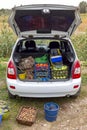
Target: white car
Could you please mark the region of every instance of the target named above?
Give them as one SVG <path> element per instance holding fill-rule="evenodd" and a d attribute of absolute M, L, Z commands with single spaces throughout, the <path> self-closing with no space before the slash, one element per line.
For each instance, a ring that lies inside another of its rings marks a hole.
<path fill-rule="evenodd" d="M 60 5 L 51 5 L 46 4 L 42 5 L 33 5 L 21 6 L 13 8 L 12 13 L 9 19 L 9 23 L 11 27 L 18 37 L 18 38 L 13 48 L 11 56 L 8 63 L 7 72 L 7 78 L 6 76 L 7 81 L 8 93 L 11 98 L 14 98 L 15 96 L 26 97 L 56 97 L 73 96 L 75 97 L 79 95 L 81 87 L 81 74 L 80 63 L 77 56 L 74 48 L 72 43 L 70 39 L 71 34 L 74 32 L 77 27 L 81 22 L 81 20 L 79 16 L 79 13 L 78 8 L 72 6 Z M 58 53 L 56 52 L 59 51 Z"/>

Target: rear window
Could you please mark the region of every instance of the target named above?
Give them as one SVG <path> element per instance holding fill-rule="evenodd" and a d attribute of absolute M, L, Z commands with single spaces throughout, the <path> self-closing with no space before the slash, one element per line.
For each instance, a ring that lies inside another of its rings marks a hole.
<path fill-rule="evenodd" d="M 66 32 L 69 28 L 73 21 L 75 17 L 74 15 L 74 11 L 68 10 L 50 10 L 50 13 L 46 14 L 43 13 L 42 10 L 17 10 L 16 12 L 15 19 L 16 23 L 17 23 L 19 28 L 21 32 L 26 31 L 38 30 L 37 31 L 37 33 L 49 32 L 47 33 L 51 32 L 51 30 L 65 31 Z"/>

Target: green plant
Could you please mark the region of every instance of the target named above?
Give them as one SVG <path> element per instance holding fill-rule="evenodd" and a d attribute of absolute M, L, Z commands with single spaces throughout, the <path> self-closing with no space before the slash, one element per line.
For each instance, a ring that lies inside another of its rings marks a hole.
<path fill-rule="evenodd" d="M 72 41 L 73 43 L 78 56 L 81 61 L 86 61 L 87 59 L 87 34 L 85 33 L 86 34 L 74 35 L 72 37 Z"/>
<path fill-rule="evenodd" d="M 6 64 L 4 64 L 0 63 L 0 81 L 5 79 L 6 71 Z"/>
<path fill-rule="evenodd" d="M 3 20 L 3 29 L 1 30 L 0 39 L 0 57 L 9 57 L 11 53 L 13 45 L 15 42 L 16 37 L 15 36 L 12 32 L 10 28 L 4 23 L 4 22 Z"/>

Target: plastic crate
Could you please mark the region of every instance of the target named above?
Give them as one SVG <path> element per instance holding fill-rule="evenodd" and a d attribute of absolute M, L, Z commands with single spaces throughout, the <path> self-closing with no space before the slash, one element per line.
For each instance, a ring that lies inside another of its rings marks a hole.
<path fill-rule="evenodd" d="M 51 75 L 52 79 L 67 79 L 68 77 L 68 67 L 67 66 L 63 66 L 60 68 L 52 67 L 51 71 Z"/>
<path fill-rule="evenodd" d="M 20 109 L 18 114 L 16 118 L 16 119 L 18 123 L 31 126 L 35 121 L 36 119 L 37 112 L 36 108 L 32 107 L 24 106 L 25 107 L 21 107 L 21 109 Z"/>
<path fill-rule="evenodd" d="M 35 71 L 45 70 L 46 72 L 49 68 L 49 66 L 46 62 L 46 64 L 35 64 Z"/>
<path fill-rule="evenodd" d="M 36 77 L 42 77 L 40 76 L 44 77 L 48 77 L 48 71 L 40 71 L 36 72 Z"/>
<path fill-rule="evenodd" d="M 35 68 L 34 71 L 35 69 L 34 75 L 34 79 L 37 79 L 41 81 L 47 81 L 50 77 L 50 69 L 49 64 L 35 64 Z"/>

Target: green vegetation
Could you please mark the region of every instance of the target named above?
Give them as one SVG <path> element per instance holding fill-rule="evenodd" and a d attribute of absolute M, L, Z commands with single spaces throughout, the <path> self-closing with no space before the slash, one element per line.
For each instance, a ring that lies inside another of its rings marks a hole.
<path fill-rule="evenodd" d="M 0 16 L 3 15 L 10 15 L 11 14 L 11 10 L 9 9 L 0 9 Z"/>
<path fill-rule="evenodd" d="M 4 24 L 3 27 L 2 31 L 1 29 L 0 40 L 0 57 L 5 57 L 5 58 L 10 56 L 12 49 L 13 46 L 15 42 L 16 37 L 15 36 L 11 30 Z"/>
<path fill-rule="evenodd" d="M 81 35 L 76 35 L 72 36 L 72 41 L 73 43 L 78 56 L 81 61 L 86 61 L 87 59 L 87 34 L 79 34 Z"/>
<path fill-rule="evenodd" d="M 5 80 L 6 72 L 6 64 L 2 63 L 0 63 L 0 81 L 3 80 Z"/>
<path fill-rule="evenodd" d="M 86 1 L 82 1 L 82 3 L 81 1 L 79 5 L 80 11 L 80 13 L 86 13 L 87 11 L 87 2 Z"/>

